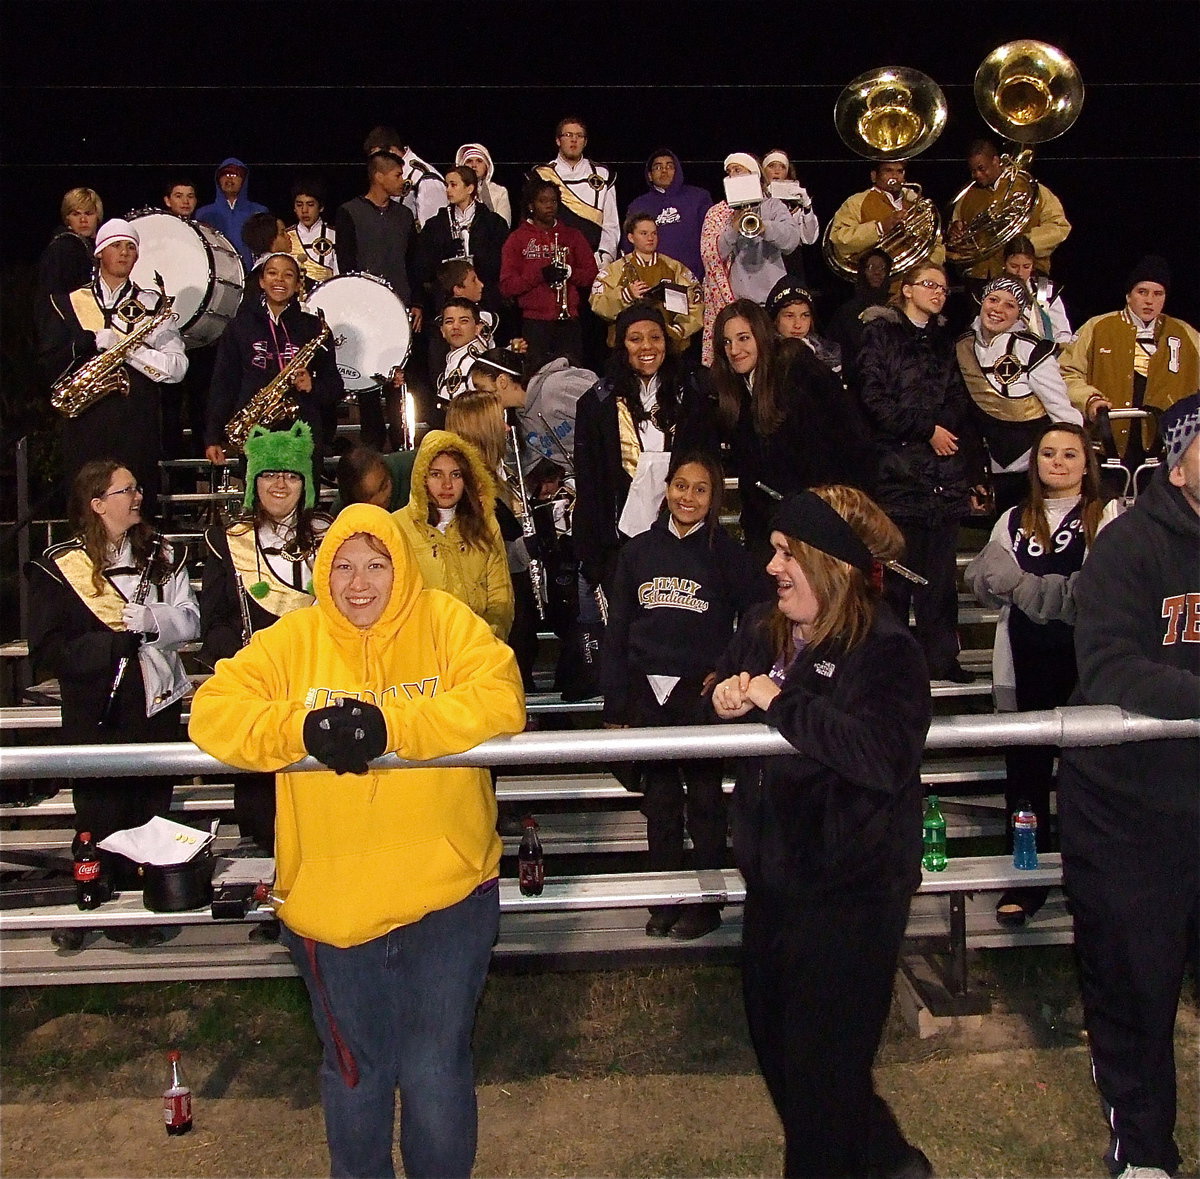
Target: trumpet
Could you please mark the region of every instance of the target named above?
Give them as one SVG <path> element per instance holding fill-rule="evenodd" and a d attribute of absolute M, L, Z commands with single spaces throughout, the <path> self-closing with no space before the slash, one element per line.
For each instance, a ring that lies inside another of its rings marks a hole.
<path fill-rule="evenodd" d="M 761 215 L 761 206 L 753 206 L 743 209 L 738 218 L 738 233 L 740 237 L 749 240 L 753 240 L 763 235 L 764 231 L 763 219 Z"/>
<path fill-rule="evenodd" d="M 563 279 L 552 286 L 556 294 L 558 311 L 556 319 L 560 321 L 569 319 L 569 303 L 568 278 Z M 569 249 L 565 246 L 559 246 L 557 233 L 555 233 L 552 254 L 552 264 L 561 268 L 569 270 Z"/>

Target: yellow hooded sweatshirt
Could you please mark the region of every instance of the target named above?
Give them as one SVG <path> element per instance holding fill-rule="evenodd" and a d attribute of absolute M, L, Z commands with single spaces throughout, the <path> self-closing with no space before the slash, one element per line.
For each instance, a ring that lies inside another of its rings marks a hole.
<path fill-rule="evenodd" d="M 484 619 L 497 637 L 506 640 L 514 619 L 514 598 L 505 545 L 495 515 L 495 483 L 476 448 L 457 434 L 436 430 L 426 433 L 413 464 L 409 503 L 394 513 L 398 524 L 412 545 L 421 574 L 427 587 L 443 589 L 463 602 Z M 469 476 L 477 487 L 491 541 L 486 550 L 468 545 L 461 535 L 457 518 L 451 520 L 444 533 L 428 522 L 431 504 L 426 481 L 435 457 L 451 448 L 463 454 L 470 466 Z"/>
<path fill-rule="evenodd" d="M 315 604 L 287 614 L 232 658 L 218 661 L 214 675 L 196 691 L 188 734 L 200 748 L 233 766 L 275 772 L 307 756 L 301 733 L 307 713 L 343 697 L 369 700 L 382 708 L 387 728 L 387 752 L 422 761 L 462 751 L 496 735 L 522 731 L 525 722 L 523 684 L 512 653 L 470 609 L 444 591 L 424 589 L 411 548 L 386 510 L 362 503 L 345 508 L 325 535 L 314 569 Z M 496 805 L 487 770 L 468 768 L 372 769 L 362 776 L 328 772 L 282 773 L 277 776 L 276 893 L 284 898 L 278 915 L 295 933 L 346 949 L 457 903 L 498 873 L 501 845 L 495 831 Z M 340 613 L 330 594 L 330 567 L 341 544 L 359 532 L 380 538 L 392 558 L 395 580 L 381 618 L 368 628 L 358 628 Z"/>

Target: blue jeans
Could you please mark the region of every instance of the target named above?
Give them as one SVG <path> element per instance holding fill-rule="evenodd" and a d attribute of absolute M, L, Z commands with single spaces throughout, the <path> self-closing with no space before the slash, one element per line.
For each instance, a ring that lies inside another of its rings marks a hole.
<path fill-rule="evenodd" d="M 393 1177 L 392 1152 L 396 1088 L 401 1096 L 400 1146 L 405 1172 L 410 1179 L 470 1175 L 476 1151 L 477 1112 L 471 1043 L 476 1007 L 485 982 L 499 921 L 499 889 L 493 880 L 458 903 L 349 950 L 304 939 L 285 929 L 280 932 L 309 991 L 314 1018 L 324 1049 L 320 1079 L 332 1176 Z"/>

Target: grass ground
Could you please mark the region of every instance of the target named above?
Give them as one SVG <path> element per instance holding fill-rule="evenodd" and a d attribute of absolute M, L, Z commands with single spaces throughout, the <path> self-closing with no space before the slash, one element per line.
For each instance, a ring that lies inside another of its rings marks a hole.
<path fill-rule="evenodd" d="M 2 1175 L 319 1175 L 327 1172 L 315 1071 L 318 1049 L 303 988 L 295 979 L 246 982 L 10 989 L 0 993 L 3 1021 Z M 779 1173 L 780 1130 L 756 1070 L 742 1020 L 738 970 L 730 967 L 674 967 L 570 974 L 493 973 L 480 1008 L 476 1039 L 481 1115 L 478 1175 L 759 1175 Z M 981 954 L 973 969 L 993 995 L 993 1012 L 980 1025 L 919 1041 L 894 1011 L 880 1052 L 877 1081 L 913 1140 L 924 1148 L 942 1176 L 1098 1175 L 1104 1129 L 1090 1081 L 1070 952 L 1048 948 Z M 1181 1008 L 1179 1031 L 1181 1138 L 1187 1174 L 1197 1170 L 1197 1008 L 1190 993 Z M 166 1048 L 181 1047 L 196 1101 L 196 1132 L 183 1139 L 166 1141 L 158 1117 Z"/>

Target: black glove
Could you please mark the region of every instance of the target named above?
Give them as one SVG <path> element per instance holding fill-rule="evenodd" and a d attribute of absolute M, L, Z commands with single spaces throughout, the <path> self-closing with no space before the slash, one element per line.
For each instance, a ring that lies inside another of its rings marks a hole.
<path fill-rule="evenodd" d="M 143 635 L 135 631 L 122 631 L 113 633 L 112 640 L 112 657 L 114 661 L 124 658 L 135 658 L 143 642 Z"/>
<path fill-rule="evenodd" d="M 551 263 L 543 267 L 542 272 L 543 278 L 547 284 L 552 286 L 566 281 L 569 272 L 566 267 Z"/>
<path fill-rule="evenodd" d="M 307 752 L 338 773 L 365 774 L 371 760 L 383 754 L 386 748 L 386 722 L 380 709 L 372 703 L 342 698 L 333 706 L 312 711 L 307 715 L 303 728 L 303 740 Z"/>

